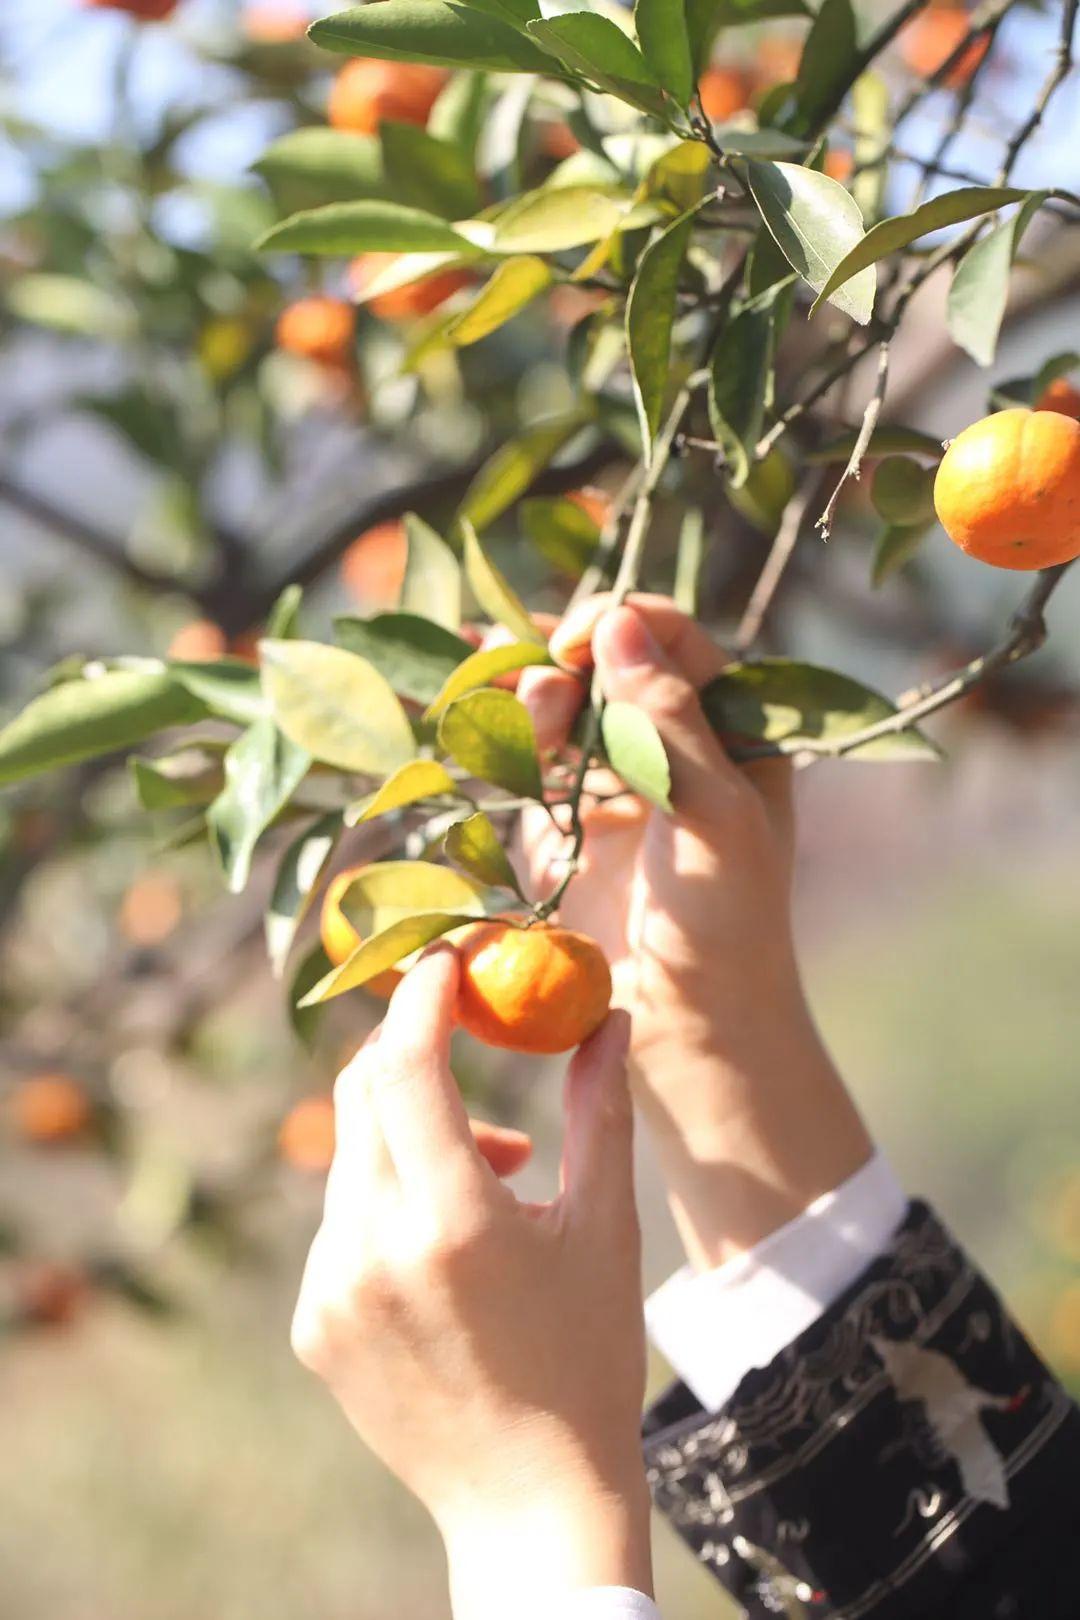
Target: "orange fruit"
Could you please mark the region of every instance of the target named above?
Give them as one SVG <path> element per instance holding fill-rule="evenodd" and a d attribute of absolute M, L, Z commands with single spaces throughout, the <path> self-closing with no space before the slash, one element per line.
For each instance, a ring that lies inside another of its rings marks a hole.
<path fill-rule="evenodd" d="M 403 583 L 407 556 L 407 537 L 402 520 L 395 519 L 375 525 L 353 541 L 343 554 L 340 565 L 340 579 L 346 590 L 364 606 L 390 606 L 398 601 Z"/>
<path fill-rule="evenodd" d="M 347 959 L 361 942 L 361 937 L 341 909 L 341 900 L 351 884 L 367 867 L 355 866 L 344 870 L 335 876 L 328 885 L 323 898 L 320 922 L 320 935 L 326 955 L 335 967 Z M 403 975 L 398 968 L 392 967 L 368 980 L 363 987 L 378 996 L 389 998 Z"/>
<path fill-rule="evenodd" d="M 905 63 L 912 72 L 923 79 L 932 77 L 970 31 L 971 17 L 963 8 L 939 4 L 919 14 L 901 36 L 901 50 Z M 950 88 L 961 88 L 967 83 L 985 56 L 990 46 L 989 36 L 984 35 L 974 39 L 945 78 L 944 84 Z"/>
<path fill-rule="evenodd" d="M 523 929 L 498 920 L 477 925 L 460 941 L 461 975 L 457 1010 L 458 1022 L 487 1045 L 528 1053 L 554 1054 L 577 1046 L 599 1026 L 610 1007 L 611 972 L 599 946 L 585 935 L 555 926 L 539 925 Z"/>
<path fill-rule="evenodd" d="M 47 1327 L 69 1326 L 89 1300 L 90 1290 L 87 1278 L 75 1268 L 52 1262 L 40 1261 L 27 1264 L 21 1269 L 16 1285 L 17 1317 L 23 1324 Z"/>
<path fill-rule="evenodd" d="M 228 646 L 229 655 L 248 663 L 257 664 L 259 660 L 258 645 L 264 634 L 263 626 L 254 626 L 238 634 L 231 639 Z"/>
<path fill-rule="evenodd" d="M 93 1106 L 83 1086 L 77 1081 L 63 1074 L 44 1073 L 22 1079 L 10 1099 L 10 1112 L 14 1130 L 23 1140 L 39 1145 L 51 1146 L 71 1141 L 82 1135 L 90 1124 L 93 1116 Z"/>
<path fill-rule="evenodd" d="M 280 0 L 279 3 L 252 3 L 247 6 L 241 17 L 241 28 L 246 38 L 255 44 L 273 44 L 288 43 L 303 38 L 311 20 L 310 13 L 301 7 L 289 5 Z"/>
<path fill-rule="evenodd" d="M 294 1104 L 281 1122 L 277 1139 L 279 1155 L 289 1164 L 298 1169 L 314 1172 L 327 1172 L 333 1159 L 335 1144 L 335 1122 L 333 1098 L 327 1094 L 305 1098 Z"/>
<path fill-rule="evenodd" d="M 133 945 L 146 948 L 160 944 L 175 930 L 182 917 L 182 898 L 179 884 L 170 874 L 149 872 L 134 880 L 127 889 L 121 901 L 117 919 L 121 934 Z"/>
<path fill-rule="evenodd" d="M 124 12 L 140 20 L 149 21 L 166 19 L 175 10 L 178 0 L 84 0 L 84 4 L 92 9 L 112 9 Z"/>
<path fill-rule="evenodd" d="M 754 89 L 759 93 L 777 84 L 794 82 L 797 77 L 801 63 L 803 44 L 798 38 L 786 34 L 773 35 L 760 39 L 755 53 L 754 74 Z"/>
<path fill-rule="evenodd" d="M 462 288 L 471 284 L 474 278 L 469 271 L 448 268 L 434 272 L 420 279 L 375 295 L 365 305 L 377 318 L 393 323 L 411 320 L 431 313 Z M 400 256 L 394 253 L 370 252 L 354 258 L 349 270 L 349 281 L 357 296 L 361 296 L 374 279 Z"/>
<path fill-rule="evenodd" d="M 607 491 L 591 486 L 568 491 L 566 498 L 582 509 L 599 528 L 603 527 L 611 508 L 611 499 Z"/>
<path fill-rule="evenodd" d="M 276 340 L 279 348 L 325 365 L 341 365 L 351 359 L 355 324 L 355 313 L 352 305 L 344 300 L 323 295 L 312 295 L 296 301 L 281 312 L 276 327 Z"/>
<path fill-rule="evenodd" d="M 1038 569 L 1069 561 L 1080 554 L 1080 423 L 1056 412 L 1014 408 L 999 412 L 969 426 L 949 445 L 938 470 L 933 491 L 936 514 L 952 540 L 965 552 L 995 566 L 1017 570 Z"/>
<path fill-rule="evenodd" d="M 431 110 L 448 77 L 444 70 L 424 64 L 360 58 L 350 62 L 335 76 L 328 99 L 327 114 L 329 123 L 337 129 L 364 134 L 376 133 L 381 122 L 385 120 L 425 125 Z"/>
<path fill-rule="evenodd" d="M 722 123 L 747 106 L 749 95 L 749 86 L 744 75 L 737 68 L 715 65 L 706 69 L 699 79 L 698 87 L 702 109 L 706 116 L 711 122 Z"/>
<path fill-rule="evenodd" d="M 824 163 L 824 174 L 842 184 L 846 184 L 851 178 L 854 167 L 854 158 L 851 151 L 843 148 L 834 148 L 827 152 Z"/>
<path fill-rule="evenodd" d="M 1053 411 L 1080 421 L 1080 389 L 1065 378 L 1057 378 L 1046 386 L 1033 408 L 1038 411 Z"/>
<path fill-rule="evenodd" d="M 226 636 L 220 626 L 208 619 L 194 619 L 179 629 L 174 635 L 167 648 L 166 656 L 171 659 L 192 662 L 212 661 L 225 655 L 228 649 Z"/>
<path fill-rule="evenodd" d="M 541 147 L 545 155 L 557 161 L 562 161 L 572 156 L 580 150 L 580 143 L 567 124 L 559 122 L 544 122 L 541 132 Z"/>

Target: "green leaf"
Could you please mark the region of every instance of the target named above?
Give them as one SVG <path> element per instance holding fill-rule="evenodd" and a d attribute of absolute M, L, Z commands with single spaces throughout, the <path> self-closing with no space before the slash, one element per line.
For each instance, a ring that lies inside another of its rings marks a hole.
<path fill-rule="evenodd" d="M 142 808 L 152 812 L 206 805 L 220 792 L 224 780 L 220 759 L 198 747 L 190 747 L 175 755 L 150 760 L 133 757 L 129 761 L 136 793 Z"/>
<path fill-rule="evenodd" d="M 642 53 L 630 38 L 609 18 L 588 11 L 578 11 L 527 23 L 529 36 L 575 74 L 582 74 L 598 87 L 649 113 L 664 114 L 664 96 L 659 82 Z"/>
<path fill-rule="evenodd" d="M 980 366 L 989 366 L 994 360 L 999 335 L 1007 304 L 1011 271 L 1024 233 L 1033 216 L 1046 200 L 1047 192 L 1033 192 L 1009 220 L 999 225 L 971 247 L 955 270 L 947 298 L 946 321 L 951 338 Z"/>
<path fill-rule="evenodd" d="M 307 993 L 329 973 L 331 964 L 320 942 L 316 942 L 301 958 L 290 982 L 287 997 L 287 1008 L 291 1025 L 300 1042 L 309 1051 L 314 1049 L 318 1029 L 322 1016 L 319 1005 L 307 1006 L 303 1004 Z"/>
<path fill-rule="evenodd" d="M 620 701 L 605 703 L 601 718 L 601 731 L 606 755 L 613 770 L 634 792 L 665 811 L 671 811 L 671 775 L 664 744 L 654 724 L 644 711 L 632 704 Z"/>
<path fill-rule="evenodd" d="M 429 759 L 415 759 L 401 766 L 386 780 L 374 794 L 348 807 L 345 813 L 345 826 L 352 827 L 397 809 L 403 808 L 426 798 L 455 793 L 458 785 L 440 762 Z"/>
<path fill-rule="evenodd" d="M 770 128 L 751 130 L 733 126 L 714 126 L 713 133 L 714 139 L 725 153 L 753 158 L 778 159 L 798 156 L 808 150 L 806 142 L 782 131 Z"/>
<path fill-rule="evenodd" d="M 763 460 L 752 465 L 748 476 L 741 486 L 725 485 L 725 492 L 732 506 L 750 523 L 770 536 L 775 535 L 785 510 L 795 491 L 795 479 L 790 462 L 778 447 L 774 447 Z"/>
<path fill-rule="evenodd" d="M 487 461 L 470 484 L 458 510 L 458 521 L 470 523 L 480 533 L 526 492 L 535 479 L 557 453 L 591 418 L 591 412 L 580 410 L 539 423 L 503 445 Z"/>
<path fill-rule="evenodd" d="M 160 731 L 205 717 L 207 707 L 172 679 L 168 672 L 139 672 L 116 670 L 85 678 L 65 681 L 33 699 L 0 733 L 0 786 L 55 768 L 129 748 Z"/>
<path fill-rule="evenodd" d="M 435 622 L 455 632 L 461 624 L 462 606 L 461 569 L 453 551 L 436 531 L 415 513 L 409 512 L 404 517 L 407 544 L 406 563 L 400 602 L 403 611 Z"/>
<path fill-rule="evenodd" d="M 303 591 L 299 584 L 290 584 L 283 589 L 269 611 L 266 623 L 266 636 L 270 639 L 282 640 L 295 638 L 299 613 L 302 603 Z"/>
<path fill-rule="evenodd" d="M 291 131 L 271 144 L 254 166 L 268 181 L 277 197 L 301 200 L 309 207 L 368 198 L 382 198 L 390 195 L 383 166 L 382 150 L 377 137 L 316 126 Z"/>
<path fill-rule="evenodd" d="M 876 222 L 881 212 L 888 165 L 880 160 L 885 157 L 892 137 L 889 88 L 884 78 L 874 71 L 865 71 L 856 79 L 852 93 L 852 110 L 856 133 L 853 154 L 856 172 L 852 181 L 852 192 L 866 222 Z"/>
<path fill-rule="evenodd" d="M 208 711 L 218 717 L 245 726 L 251 724 L 265 714 L 266 708 L 258 668 L 246 660 L 228 657 L 217 660 L 197 661 L 171 660 L 166 668 L 174 681 L 203 703 Z"/>
<path fill-rule="evenodd" d="M 279 864 L 272 893 L 264 920 L 268 956 L 275 976 L 281 977 L 298 928 L 307 912 L 342 831 L 342 816 L 336 812 L 322 817 L 305 829 L 287 848 Z"/>
<path fill-rule="evenodd" d="M 370 662 L 347 650 L 308 641 L 265 641 L 260 644 L 264 689 L 274 717 L 285 736 L 319 760 L 348 771 L 385 775 L 415 755 L 416 746 L 409 722 L 389 683 Z"/>
<path fill-rule="evenodd" d="M 33 272 L 17 277 L 7 288 L 5 302 L 10 313 L 22 320 L 80 336 L 119 339 L 129 336 L 135 324 L 135 311 L 128 301 L 80 276 Z"/>
<path fill-rule="evenodd" d="M 379 125 L 385 171 L 393 196 L 404 203 L 449 220 L 469 216 L 481 206 L 480 188 L 472 162 L 461 148 L 452 142 L 438 138 L 416 124 L 386 120 Z"/>
<path fill-rule="evenodd" d="M 463 67 L 501 72 L 555 73 L 551 59 L 520 33 L 516 27 L 475 4 L 462 4 L 455 0 L 381 0 L 378 6 L 356 8 L 314 23 L 308 35 L 318 45 L 350 55 L 383 59 L 426 62 L 451 68 Z"/>
<path fill-rule="evenodd" d="M 453 672 L 427 709 L 424 719 L 434 719 L 458 698 L 468 692 L 490 684 L 498 677 L 529 666 L 546 665 L 552 662 L 546 647 L 534 641 L 518 641 L 474 652 Z"/>
<path fill-rule="evenodd" d="M 369 864 L 358 873 L 341 898 L 342 912 L 363 939 L 374 935 L 416 912 L 451 911 L 469 913 L 473 918 L 484 915 L 485 907 L 482 891 L 474 880 L 447 866 L 420 860 L 390 860 Z"/>
<path fill-rule="evenodd" d="M 430 134 L 452 143 L 462 151 L 470 162 L 474 162 L 491 93 L 487 75 L 479 72 L 462 71 L 453 74 L 439 95 L 428 118 L 427 129 Z"/>
<path fill-rule="evenodd" d="M 452 825 L 445 834 L 444 845 L 447 856 L 466 871 L 486 885 L 510 889 L 524 902 L 525 897 L 514 869 L 490 819 L 484 812 L 478 811 L 463 820 Z"/>
<path fill-rule="evenodd" d="M 335 620 L 335 631 L 342 645 L 369 662 L 400 696 L 420 704 L 427 705 L 441 689 L 451 674 L 473 650 L 470 642 L 428 619 L 411 613 L 391 612 L 364 619 L 342 617 Z"/>
<path fill-rule="evenodd" d="M 668 146 L 649 168 L 644 182 L 649 195 L 669 200 L 680 213 L 691 209 L 701 201 L 707 181 L 709 167 L 712 160 L 708 147 L 702 141 L 686 139 Z"/>
<path fill-rule="evenodd" d="M 309 754 L 281 733 L 269 716 L 262 716 L 232 744 L 224 758 L 225 785 L 207 812 L 206 821 L 210 839 L 232 893 L 243 891 L 249 877 L 252 857 L 259 837 L 291 797 L 310 766 Z"/>
<path fill-rule="evenodd" d="M 690 617 L 697 617 L 700 576 L 705 547 L 704 526 L 704 515 L 700 509 L 690 508 L 684 515 L 680 528 L 677 552 L 673 598 L 678 608 Z"/>
<path fill-rule="evenodd" d="M 604 238 L 621 229 L 647 223 L 659 216 L 660 210 L 652 204 L 635 204 L 631 195 L 624 190 L 591 186 L 558 186 L 525 193 L 506 209 L 495 222 L 491 243 L 492 251 L 502 254 L 558 253 Z"/>
<path fill-rule="evenodd" d="M 796 125 L 799 132 L 815 130 L 823 117 L 834 107 L 838 106 L 858 75 L 861 60 L 858 45 L 855 17 L 850 0 L 824 0 L 805 41 L 795 87 L 797 112 Z"/>
<path fill-rule="evenodd" d="M 635 397 L 647 459 L 662 421 L 669 384 L 672 332 L 675 320 L 678 283 L 691 233 L 694 210 L 690 210 L 661 233 L 641 255 L 626 304 L 626 327 Z"/>
<path fill-rule="evenodd" d="M 578 578 L 593 559 L 601 534 L 601 528 L 586 509 L 577 501 L 564 497 L 532 497 L 520 503 L 520 522 L 524 533 L 546 559 L 558 569 Z"/>
<path fill-rule="evenodd" d="M 642 55 L 651 68 L 656 78 L 682 109 L 687 107 L 694 88 L 694 77 L 684 0 L 635 0 L 634 23 Z"/>
<path fill-rule="evenodd" d="M 762 308 L 742 310 L 724 327 L 714 350 L 709 377 L 708 407 L 714 435 L 723 448 L 728 465 L 732 487 L 741 488 L 749 475 L 754 447 L 761 435 L 773 357 L 773 324 L 771 312 Z"/>
<path fill-rule="evenodd" d="M 842 311 L 863 325 L 870 320 L 876 288 L 876 272 L 871 268 L 864 269 L 851 287 L 834 286 L 836 268 L 849 260 L 864 238 L 862 218 L 855 200 L 844 187 L 819 172 L 787 163 L 751 161 L 747 167 L 752 194 L 768 228 L 791 265 L 819 294 L 818 303 L 825 295 Z"/>
<path fill-rule="evenodd" d="M 551 285 L 553 278 L 552 271 L 542 259 L 532 254 L 511 258 L 499 265 L 469 307 L 450 321 L 443 335 L 457 347 L 464 347 L 479 341 L 504 325 Z"/>
<path fill-rule="evenodd" d="M 842 743 L 843 739 L 896 713 L 895 707 L 886 698 L 841 673 L 800 662 L 782 659 L 766 659 L 755 664 L 734 664 L 702 688 L 701 702 L 710 723 L 725 740 L 753 739 L 775 743 L 783 753 L 796 753 L 808 744 Z M 879 738 L 850 751 L 850 757 L 864 759 L 936 759 L 939 751 L 916 728 Z"/>
<path fill-rule="evenodd" d="M 501 623 L 520 640 L 536 642 L 546 647 L 546 639 L 531 618 L 524 604 L 502 574 L 485 554 L 472 525 L 463 519 L 461 525 L 463 536 L 465 573 L 472 592 L 482 609 L 493 622 Z"/>
<path fill-rule="evenodd" d="M 433 213 L 387 200 L 369 199 L 329 205 L 300 212 L 269 229 L 255 244 L 257 250 L 341 256 L 370 251 L 451 251 L 460 256 L 475 255 L 479 250 L 445 221 Z M 384 6 L 395 4 L 395 0 L 380 0 Z M 435 5 L 439 0 L 424 0 Z"/>
<path fill-rule="evenodd" d="M 912 453 L 940 459 L 943 453 L 942 441 L 922 431 L 891 424 L 876 428 L 866 449 L 867 457 L 874 458 L 893 453 Z M 855 429 L 849 431 L 806 453 L 804 458 L 808 464 L 824 464 L 849 461 L 859 435 Z"/>
<path fill-rule="evenodd" d="M 532 719 L 523 704 L 509 692 L 496 689 L 480 689 L 457 699 L 442 714 L 439 724 L 439 745 L 471 774 L 504 789 L 512 795 L 541 799 L 543 791 Z"/>
<path fill-rule="evenodd" d="M 476 920 L 473 914 L 430 911 L 403 918 L 377 934 L 364 940 L 345 962 L 334 968 L 303 994 L 297 1004 L 300 1010 L 310 1008 L 360 986 L 451 930 Z M 380 0 L 386 5 L 394 0 Z"/>
<path fill-rule="evenodd" d="M 880 260 L 918 240 L 930 232 L 954 224 L 961 223 L 1025 198 L 1029 193 L 1010 187 L 968 186 L 945 193 L 918 207 L 911 213 L 882 220 L 853 245 L 833 267 L 826 281 L 817 288 L 818 294 L 814 309 L 826 298 L 840 304 L 833 295 L 853 277 L 865 273 Z"/>
<path fill-rule="evenodd" d="M 913 558 L 925 537 L 934 526 L 931 521 L 910 525 L 889 524 L 885 526 L 876 544 L 872 565 L 871 578 L 872 584 L 876 588 Z"/>

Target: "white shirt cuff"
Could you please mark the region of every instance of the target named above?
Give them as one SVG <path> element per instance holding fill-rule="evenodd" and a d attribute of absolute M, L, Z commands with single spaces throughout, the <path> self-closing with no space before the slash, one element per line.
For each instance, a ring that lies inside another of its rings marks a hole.
<path fill-rule="evenodd" d="M 534 1620 L 662 1620 L 654 1602 L 639 1591 L 621 1587 L 602 1587 L 579 1591 L 559 1600 L 557 1616 L 552 1610 Z"/>
<path fill-rule="evenodd" d="M 749 1369 L 767 1366 L 780 1351 L 811 1326 L 881 1252 L 906 1215 L 907 1200 L 886 1159 L 877 1151 L 865 1166 L 752 1249 L 717 1268 L 700 1274 L 685 1266 L 657 1290 L 646 1303 L 646 1318 L 652 1341 L 706 1410 L 713 1413 L 727 1402 Z"/>

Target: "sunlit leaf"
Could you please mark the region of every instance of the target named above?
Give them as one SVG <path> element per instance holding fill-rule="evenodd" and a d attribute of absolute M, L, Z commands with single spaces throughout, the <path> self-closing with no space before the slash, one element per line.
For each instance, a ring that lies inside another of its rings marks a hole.
<path fill-rule="evenodd" d="M 542 259 L 532 254 L 509 259 L 499 265 L 468 308 L 452 318 L 444 331 L 444 336 L 457 347 L 464 347 L 479 341 L 504 325 L 551 285 L 553 278 L 552 271 Z"/>
<path fill-rule="evenodd" d="M 546 638 L 533 621 L 524 604 L 502 574 L 486 555 L 471 523 L 463 519 L 461 523 L 464 551 L 464 566 L 467 580 L 479 605 L 492 621 L 504 625 L 520 640 L 546 644 Z"/>
<path fill-rule="evenodd" d="M 693 210 L 670 225 L 642 252 L 626 304 L 626 327 L 636 401 L 644 444 L 651 446 L 661 424 L 669 383 L 672 332 L 675 318 L 678 283 L 691 232 Z"/>
<path fill-rule="evenodd" d="M 108 671 L 92 678 L 63 681 L 33 700 L 0 731 L 0 784 L 7 784 L 37 773 L 132 747 L 157 732 L 205 717 L 206 706 L 164 672 Z"/>
<path fill-rule="evenodd" d="M 425 705 L 431 702 L 453 672 L 474 651 L 471 644 L 443 626 L 416 614 L 400 612 L 379 614 L 367 619 L 342 617 L 335 620 L 335 630 L 342 645 L 368 661 L 400 696 Z"/>
<path fill-rule="evenodd" d="M 457 785 L 445 767 L 439 761 L 428 759 L 416 759 L 404 764 L 391 774 L 375 793 L 349 807 L 345 813 L 345 824 L 351 827 L 427 798 L 457 792 Z"/>
<path fill-rule="evenodd" d="M 528 33 L 546 51 L 576 74 L 582 74 L 598 87 L 647 112 L 661 115 L 664 110 L 664 96 L 657 76 L 633 41 L 609 18 L 588 11 L 576 11 L 531 22 L 527 25 Z"/>
<path fill-rule="evenodd" d="M 297 931 L 308 909 L 341 833 L 342 821 L 340 814 L 334 813 L 322 817 L 303 831 L 289 846 L 280 861 L 264 921 L 268 957 L 276 977 L 282 974 Z"/>
<path fill-rule="evenodd" d="M 212 714 L 242 725 L 251 724 L 267 711 L 257 667 L 245 660 L 232 657 L 217 660 L 197 661 L 170 660 L 168 671 L 175 682 L 201 701 Z"/>
<path fill-rule="evenodd" d="M 519 881 L 508 856 L 489 817 L 484 812 L 479 811 L 452 825 L 445 834 L 444 845 L 447 856 L 483 884 L 510 889 L 521 899 L 525 899 Z"/>
<path fill-rule="evenodd" d="M 439 743 L 472 776 L 496 785 L 517 796 L 540 799 L 543 791 L 534 729 L 530 715 L 522 703 L 510 692 L 496 689 L 480 689 L 459 698 L 446 709 L 439 721 Z"/>
<path fill-rule="evenodd" d="M 309 768 L 310 755 L 281 733 L 270 717 L 262 716 L 232 744 L 224 759 L 225 786 L 206 813 L 211 844 L 217 855 L 231 892 L 240 892 L 247 884 L 254 850 L 259 837 L 291 797 Z"/>
<path fill-rule="evenodd" d="M 950 336 L 978 365 L 989 366 L 993 361 L 1007 305 L 1012 268 L 1027 226 L 1048 195 L 1045 191 L 1032 193 L 1011 218 L 991 231 L 969 249 L 955 271 L 947 297 L 946 322 Z"/>
<path fill-rule="evenodd" d="M 826 296 L 843 312 L 865 325 L 871 317 L 876 287 L 876 273 L 870 264 L 847 286 L 848 275 L 836 279 L 837 268 L 851 259 L 864 238 L 862 217 L 854 199 L 845 188 L 822 173 L 790 163 L 751 161 L 747 167 L 752 194 L 768 227 L 791 266 L 819 293 L 818 303 Z"/>
<path fill-rule="evenodd" d="M 684 0 L 635 0 L 634 21 L 641 52 L 655 77 L 682 108 L 688 105 L 693 89 L 693 69 Z"/>
<path fill-rule="evenodd" d="M 388 682 L 370 662 L 345 649 L 304 641 L 265 641 L 260 644 L 264 687 L 274 717 L 284 734 L 313 757 L 344 770 L 383 775 L 415 756 L 416 748 L 409 721 Z"/>
<path fill-rule="evenodd" d="M 127 300 L 83 277 L 43 272 L 32 272 L 13 279 L 6 290 L 5 301 L 8 311 L 17 318 L 36 324 L 87 337 L 117 339 L 129 335 L 135 324 L 135 311 Z"/>
<path fill-rule="evenodd" d="M 861 61 L 854 14 L 850 0 L 824 0 L 805 41 L 795 87 L 797 112 L 796 123 L 799 132 L 816 129 L 823 116 L 839 104 L 859 73 Z"/>
<path fill-rule="evenodd" d="M 471 482 L 458 510 L 458 518 L 481 532 L 527 491 L 535 479 L 559 451 L 591 418 L 591 414 L 582 409 L 539 423 L 503 445 L 490 457 Z"/>
<path fill-rule="evenodd" d="M 434 529 L 416 514 L 409 512 L 404 517 L 407 544 L 406 561 L 400 603 L 402 611 L 431 620 L 455 632 L 461 624 L 462 596 L 460 566 L 450 547 Z"/>
<path fill-rule="evenodd" d="M 545 646 L 534 641 L 518 641 L 474 652 L 454 671 L 431 703 L 425 715 L 426 720 L 435 718 L 454 701 L 465 693 L 490 684 L 499 677 L 529 666 L 549 664 L 552 660 Z"/>
<path fill-rule="evenodd" d="M 475 919 L 474 914 L 431 911 L 405 917 L 363 942 L 341 965 L 332 969 L 301 997 L 297 1005 L 301 1009 L 310 1008 L 360 986 L 442 935 Z"/>
<path fill-rule="evenodd" d="M 448 866 L 420 860 L 389 860 L 371 863 L 360 870 L 341 897 L 342 912 L 361 937 L 366 938 L 417 912 L 446 911 L 466 912 L 474 916 L 483 915 L 485 907 L 482 889 L 472 878 Z"/>
<path fill-rule="evenodd" d="M 319 126 L 294 129 L 273 142 L 254 166 L 267 180 L 278 197 L 301 200 L 309 207 L 366 198 L 382 198 L 390 195 L 383 166 L 382 150 L 377 137 Z"/>
<path fill-rule="evenodd" d="M 852 111 L 856 132 L 853 151 L 855 173 L 851 183 L 852 192 L 866 222 L 875 223 L 881 213 L 888 165 L 884 162 L 892 136 L 889 88 L 884 78 L 875 71 L 865 71 L 856 79 L 852 92 Z"/>
<path fill-rule="evenodd" d="M 602 531 L 589 511 L 580 502 L 564 497 L 534 497 L 521 502 L 520 520 L 523 531 L 545 558 L 563 572 L 577 578 L 593 559 Z"/>
<path fill-rule="evenodd" d="M 450 0 L 382 0 L 378 6 L 356 8 L 315 22 L 309 32 L 315 44 L 350 55 L 395 60 L 427 62 L 452 68 L 462 67 L 504 72 L 557 73 L 556 65 L 514 26 L 475 4 L 463 4 Z"/>
<path fill-rule="evenodd" d="M 671 775 L 664 744 L 654 724 L 644 711 L 632 704 L 620 701 L 605 703 L 601 718 L 601 730 L 606 756 L 613 770 L 633 791 L 663 810 L 671 811 Z"/>
<path fill-rule="evenodd" d="M 503 254 L 533 254 L 561 252 L 606 237 L 620 229 L 642 226 L 659 217 L 660 210 L 654 204 L 636 203 L 626 191 L 612 187 L 604 189 L 593 186 L 562 186 L 526 193 L 503 212 L 496 221 L 491 241 L 492 251 Z"/>
<path fill-rule="evenodd" d="M 304 210 L 274 226 L 254 246 L 262 251 L 333 255 L 350 255 L 368 251 L 449 251 L 465 257 L 480 251 L 436 214 L 387 200 L 359 200 Z M 383 5 L 393 4 L 395 0 L 382 0 Z M 440 0 L 423 0 L 436 5 Z"/>
<path fill-rule="evenodd" d="M 292 583 L 284 588 L 270 609 L 266 623 L 266 634 L 268 638 L 282 640 L 295 638 L 298 619 L 303 597 L 302 586 Z"/>

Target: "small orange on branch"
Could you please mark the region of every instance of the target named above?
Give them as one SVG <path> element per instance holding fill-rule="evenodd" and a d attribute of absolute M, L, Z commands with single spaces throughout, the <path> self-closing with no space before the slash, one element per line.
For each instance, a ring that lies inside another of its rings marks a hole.
<path fill-rule="evenodd" d="M 609 1009 L 612 976 L 600 946 L 583 934 L 547 924 L 524 928 L 501 921 L 480 923 L 460 941 L 461 975 L 457 1012 L 460 1025 L 488 1045 L 532 1054 L 555 1054 L 579 1045 L 600 1025 Z"/>
<path fill-rule="evenodd" d="M 937 516 L 952 540 L 969 555 L 995 566 L 1015 570 L 1036 570 L 1068 562 L 1080 555 L 1080 422 L 1055 412 L 1012 408 L 993 414 L 968 427 L 949 446 L 938 469 L 933 493 Z"/>

